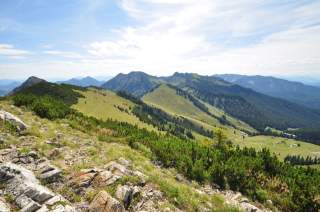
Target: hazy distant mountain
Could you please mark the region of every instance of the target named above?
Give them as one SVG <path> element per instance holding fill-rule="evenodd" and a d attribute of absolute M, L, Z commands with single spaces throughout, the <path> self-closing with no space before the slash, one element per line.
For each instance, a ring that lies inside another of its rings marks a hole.
<path fill-rule="evenodd" d="M 0 96 L 5 96 L 7 92 L 2 90 L 0 90 Z"/>
<path fill-rule="evenodd" d="M 13 94 L 30 87 L 34 85 L 38 84 L 42 82 L 46 82 L 45 80 L 38 78 L 34 76 L 32 76 L 30 77 L 18 87 L 17 87 L 10 92 L 10 94 Z"/>
<path fill-rule="evenodd" d="M 88 76 L 86 77 L 78 79 L 80 78 L 74 78 L 64 81 L 60 81 L 57 83 L 62 83 L 67 84 L 79 86 L 83 87 L 94 86 L 100 87 L 104 82 L 103 81 L 99 81 L 96 79 L 92 77 Z"/>
<path fill-rule="evenodd" d="M 128 74 L 120 74 L 103 85 L 102 87 L 116 91 L 123 90 L 128 92 L 136 96 L 141 96 L 153 90 L 158 85 L 162 83 L 168 83 L 176 86 L 186 91 L 197 98 L 221 109 L 233 116 L 249 124 L 257 129 L 262 130 L 267 126 L 272 126 L 279 129 L 285 129 L 289 127 L 306 127 L 320 125 L 320 114 L 306 107 L 281 99 L 272 97 L 238 85 L 222 80 L 221 78 L 191 74 L 176 73 L 169 77 L 157 77 L 151 76 L 142 72 L 132 72 Z"/>
<path fill-rule="evenodd" d="M 128 74 L 118 74 L 117 76 L 103 84 L 101 87 L 103 88 L 112 90 L 117 91 L 122 90 L 132 94 L 133 95 L 137 96 L 141 96 L 148 92 L 152 89 L 157 85 L 159 84 L 159 79 L 158 79 L 143 72 L 132 72 Z"/>
<path fill-rule="evenodd" d="M 302 83 L 285 80 L 273 77 L 259 76 L 251 76 L 228 74 L 223 75 L 215 75 L 229 82 L 237 84 L 244 87 L 250 88 L 256 91 L 270 96 L 277 97 L 288 100 L 292 102 L 300 104 L 311 108 L 320 109 L 320 88 L 315 86 L 306 85 Z"/>
<path fill-rule="evenodd" d="M 3 96 L 7 94 L 15 88 L 21 84 L 21 82 L 12 80 L 0 80 L 0 96 Z"/>

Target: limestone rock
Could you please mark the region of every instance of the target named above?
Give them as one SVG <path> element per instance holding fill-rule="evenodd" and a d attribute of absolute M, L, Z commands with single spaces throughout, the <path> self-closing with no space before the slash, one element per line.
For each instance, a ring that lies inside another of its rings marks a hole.
<path fill-rule="evenodd" d="M 45 162 L 41 164 L 39 168 L 40 175 L 40 179 L 44 180 L 45 181 L 50 183 L 51 182 L 56 182 L 61 176 L 62 171 L 58 168 L 52 165 L 47 162 Z"/>
<path fill-rule="evenodd" d="M 10 212 L 10 208 L 8 204 L 6 203 L 4 199 L 0 198 L 0 211 L 3 212 Z"/>
<path fill-rule="evenodd" d="M 39 157 L 38 153 L 34 151 L 31 151 L 26 155 L 29 156 L 35 159 L 38 159 Z"/>
<path fill-rule="evenodd" d="M 45 206 L 56 203 L 59 201 L 66 201 L 61 197 L 56 195 L 46 187 L 42 186 L 33 173 L 33 172 L 19 165 L 14 164 L 9 162 L 4 164 L 0 165 L 0 178 L 5 187 L 4 188 L 7 193 L 13 196 L 15 203 L 22 211 L 27 212 L 32 212 L 40 209 L 40 211 L 45 211 Z"/>
<path fill-rule="evenodd" d="M 125 185 L 123 186 L 119 185 L 117 188 L 116 193 L 115 195 L 117 199 L 121 200 L 123 203 L 125 208 L 128 209 L 133 198 L 133 187 L 127 186 L 129 185 Z"/>
<path fill-rule="evenodd" d="M 125 210 L 121 203 L 117 201 L 117 200 L 113 198 L 105 191 L 100 191 L 91 203 L 89 209 L 89 211 L 94 212 L 99 212 L 97 211 L 106 212 L 124 212 Z"/>
<path fill-rule="evenodd" d="M 2 110 L 0 110 L 0 119 L 3 119 L 1 120 L 7 121 L 12 124 L 16 126 L 19 131 L 22 131 L 28 128 L 28 126 L 21 120 L 17 117 L 10 113 Z"/>
<path fill-rule="evenodd" d="M 72 187 L 79 188 L 85 187 L 85 188 L 89 187 L 94 179 L 98 174 L 98 171 L 94 169 L 89 169 L 87 170 L 81 170 L 81 173 L 73 178 L 70 182 L 70 184 Z"/>
<path fill-rule="evenodd" d="M 244 202 L 240 204 L 243 209 L 248 212 L 262 212 L 262 210 L 253 205 L 249 203 Z"/>
<path fill-rule="evenodd" d="M 110 171 L 106 170 L 105 171 L 99 172 L 97 176 L 94 180 L 95 184 L 98 186 L 106 186 L 111 185 L 113 184 L 123 176 L 122 174 L 114 174 Z"/>

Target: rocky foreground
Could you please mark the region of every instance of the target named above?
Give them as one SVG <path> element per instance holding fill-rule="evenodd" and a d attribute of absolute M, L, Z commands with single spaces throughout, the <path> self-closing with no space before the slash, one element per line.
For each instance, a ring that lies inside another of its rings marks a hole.
<path fill-rule="evenodd" d="M 0 185 L 0 212 L 11 211 L 38 212 L 49 211 L 61 212 L 82 211 L 117 211 L 186 211 L 186 209 L 176 207 L 150 178 L 147 174 L 135 169 L 132 161 L 124 157 L 120 157 L 107 163 L 96 166 L 82 168 L 80 167 L 75 170 L 71 169 L 78 161 L 89 162 L 84 148 L 90 148 L 90 144 L 86 143 L 80 145 L 83 151 L 75 150 L 65 146 L 64 140 L 72 140 L 74 137 L 63 138 L 67 136 L 55 131 L 53 138 L 43 142 L 46 148 L 51 148 L 46 154 L 35 149 L 26 151 L 26 146 L 32 146 L 38 139 L 33 135 L 15 135 L 16 144 L 5 145 L 8 139 L 13 137 L 3 132 L 0 136 Z M 219 190 L 208 185 L 193 188 L 195 193 L 208 196 L 218 195 L 223 197 L 226 205 L 238 208 L 244 211 L 268 211 L 255 206 L 239 193 Z M 1 111 L 0 118 L 19 126 L 20 133 L 28 127 L 21 119 L 5 111 Z M 197 211 L 210 211 L 214 206 L 209 202 L 200 202 Z M 186 179 L 177 174 L 176 181 L 184 185 L 192 185 Z M 39 133 L 45 133 L 50 130 L 41 123 L 39 127 Z M 54 164 L 58 161 L 62 162 L 61 168 Z M 79 137 L 73 142 L 80 142 Z"/>

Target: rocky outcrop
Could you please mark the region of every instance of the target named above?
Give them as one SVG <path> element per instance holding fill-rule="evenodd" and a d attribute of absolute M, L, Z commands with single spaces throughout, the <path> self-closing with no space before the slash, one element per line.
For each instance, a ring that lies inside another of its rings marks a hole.
<path fill-rule="evenodd" d="M 40 211 L 49 211 L 45 209 L 49 207 L 54 210 L 59 208 L 64 210 L 58 210 L 60 211 L 74 211 L 74 209 L 66 204 L 62 204 L 63 202 L 67 202 L 61 195 L 57 195 L 47 188 L 41 185 L 39 181 L 36 178 L 33 172 L 19 165 L 8 162 L 10 163 L 1 164 L 0 169 L 0 183 L 4 186 L 5 192 L 13 198 L 15 205 L 23 211 L 30 212 L 35 211 L 41 209 Z"/>
<path fill-rule="evenodd" d="M 205 193 L 209 195 L 217 194 L 223 196 L 227 205 L 231 205 L 231 206 L 239 208 L 244 211 L 249 212 L 268 212 L 271 210 L 263 208 L 259 208 L 252 203 L 245 197 L 239 192 L 237 192 L 229 190 L 223 190 L 211 188 L 213 187 L 209 185 L 206 185 L 202 187 L 201 190 L 198 190 L 199 193 Z"/>
<path fill-rule="evenodd" d="M 114 161 L 112 161 L 104 166 L 103 168 L 84 169 L 78 174 L 73 177 L 70 182 L 70 185 L 74 188 L 82 190 L 91 186 L 99 187 L 108 186 L 112 185 L 124 176 L 136 176 L 140 178 L 141 184 L 145 183 L 147 177 L 145 175 L 138 171 L 133 171 L 131 170 L 126 166 Z"/>
<path fill-rule="evenodd" d="M 133 196 L 134 188 L 127 185 L 119 185 L 117 188 L 116 193 L 115 195 L 117 199 L 121 200 L 123 203 L 125 208 L 128 209 L 133 198 Z"/>
<path fill-rule="evenodd" d="M 91 203 L 89 209 L 89 211 L 94 212 L 124 212 L 125 210 L 121 203 L 115 199 L 111 196 L 105 191 L 100 191 Z"/>
<path fill-rule="evenodd" d="M 0 110 L 0 119 L 4 121 L 6 121 L 12 124 L 17 127 L 18 131 L 22 131 L 26 129 L 27 129 L 28 126 L 21 120 L 17 117 L 10 113 L 2 110 Z"/>

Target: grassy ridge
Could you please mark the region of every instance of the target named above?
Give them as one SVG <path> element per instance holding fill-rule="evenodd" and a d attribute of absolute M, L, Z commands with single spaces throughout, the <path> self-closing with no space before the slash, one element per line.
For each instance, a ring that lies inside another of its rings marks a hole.
<path fill-rule="evenodd" d="M 134 103 L 126 99 L 125 99 L 110 91 L 99 90 L 93 89 L 89 89 L 86 91 L 79 91 L 84 98 L 79 98 L 78 103 L 71 107 L 89 116 L 92 116 L 104 120 L 110 119 L 117 120 L 121 122 L 127 122 L 134 125 L 138 125 L 141 128 L 146 128 L 150 130 L 157 130 L 153 127 L 145 123 L 140 121 L 135 115 L 131 113 L 131 111 L 135 105 Z"/>
<path fill-rule="evenodd" d="M 147 94 L 142 98 L 144 102 L 151 105 L 159 108 L 168 112 L 172 114 L 186 117 L 197 120 L 204 123 L 214 126 L 215 125 L 219 125 L 219 121 L 211 116 L 202 111 L 193 104 L 192 102 L 181 96 L 177 95 L 175 90 L 171 88 L 164 84 L 155 89 L 153 92 Z"/>

